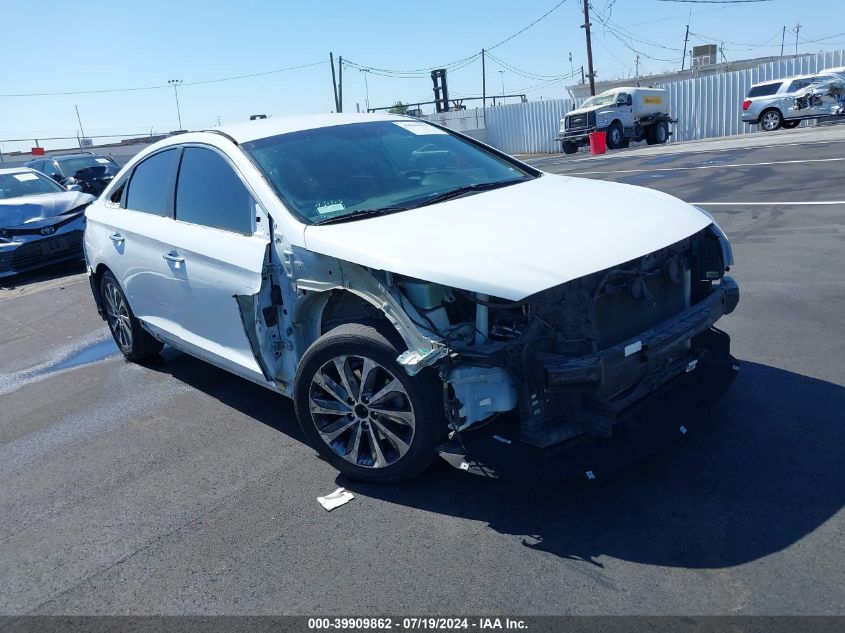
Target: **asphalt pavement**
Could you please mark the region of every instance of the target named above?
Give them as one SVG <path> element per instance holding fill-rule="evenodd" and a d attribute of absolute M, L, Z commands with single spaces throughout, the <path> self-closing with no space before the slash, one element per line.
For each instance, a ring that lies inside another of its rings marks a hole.
<path fill-rule="evenodd" d="M 809 137 L 796 130 L 789 136 L 627 151 L 600 157 L 539 156 L 531 160 L 548 172 L 648 186 L 694 202 L 711 212 L 732 240 L 741 298 L 737 311 L 721 321 L 743 366 L 736 381 L 713 411 L 707 430 L 680 438 L 658 456 L 605 479 L 527 485 L 478 479 L 439 463 L 406 485 L 380 487 L 344 481 L 304 443 L 288 400 L 171 349 L 145 366 L 123 362 L 95 311 L 87 280 L 78 266 L 0 283 L 0 614 L 616 614 L 845 614 L 845 458 L 845 281 L 845 131 Z M 356 495 L 350 503 L 328 514 L 315 500 L 343 484 Z"/>

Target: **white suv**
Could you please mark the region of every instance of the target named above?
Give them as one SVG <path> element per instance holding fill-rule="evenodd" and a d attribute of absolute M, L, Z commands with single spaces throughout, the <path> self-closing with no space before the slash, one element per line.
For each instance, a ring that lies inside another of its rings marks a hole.
<path fill-rule="evenodd" d="M 139 362 L 170 345 L 293 399 L 306 438 L 327 460 L 349 476 L 371 481 L 396 481 L 415 475 L 439 453 L 471 470 L 480 465 L 472 454 L 474 443 L 504 437 L 533 456 L 545 455 L 573 438 L 605 436 L 648 404 L 683 393 L 683 402 L 694 408 L 713 401 L 727 385 L 734 365 L 727 336 L 711 326 L 738 302 L 738 285 L 724 274 L 733 261 L 727 239 L 709 215 L 668 195 L 636 187 L 546 174 L 462 135 L 408 117 L 373 115 L 328 115 L 258 120 L 213 131 L 176 135 L 150 146 L 126 165 L 87 213 L 85 250 L 94 298 L 125 357 Z"/>

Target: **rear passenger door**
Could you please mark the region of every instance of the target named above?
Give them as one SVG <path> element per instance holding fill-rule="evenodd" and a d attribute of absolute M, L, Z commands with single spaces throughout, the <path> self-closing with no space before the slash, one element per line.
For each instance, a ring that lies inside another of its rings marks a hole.
<path fill-rule="evenodd" d="M 246 328 L 255 331 L 255 324 L 244 324 L 237 297 L 255 295 L 261 287 L 264 262 L 270 239 L 264 231 L 256 232 L 256 201 L 238 171 L 222 152 L 209 146 L 190 145 L 183 147 L 174 196 L 175 225 L 163 254 L 179 293 L 173 304 L 178 316 L 178 334 L 190 352 L 247 377 L 264 381 L 263 373 L 254 356 Z"/>
<path fill-rule="evenodd" d="M 168 250 L 167 240 L 172 236 L 175 223 L 172 218 L 173 189 L 180 152 L 178 148 L 168 148 L 144 158 L 101 205 L 94 205 L 86 214 L 88 224 L 86 242 L 96 261 L 103 261 L 115 276 L 126 294 L 133 311 L 138 318 L 161 330 L 169 331 L 173 319 L 172 302 L 179 294 L 166 262 L 161 256 Z"/>

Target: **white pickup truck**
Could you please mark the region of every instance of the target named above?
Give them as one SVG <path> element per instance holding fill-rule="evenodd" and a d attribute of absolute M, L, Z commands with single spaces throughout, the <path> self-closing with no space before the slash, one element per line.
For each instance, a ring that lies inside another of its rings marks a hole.
<path fill-rule="evenodd" d="M 651 88 L 629 87 L 612 88 L 588 99 L 577 109 L 570 111 L 560 122 L 559 137 L 565 154 L 575 153 L 579 147 L 589 143 L 588 135 L 592 132 L 605 131 L 607 149 L 616 149 L 628 146 L 631 140 L 638 141 L 645 140 L 649 145 L 666 143 L 670 135 L 669 124 L 677 122 L 670 117 L 668 96 L 665 90 Z"/>

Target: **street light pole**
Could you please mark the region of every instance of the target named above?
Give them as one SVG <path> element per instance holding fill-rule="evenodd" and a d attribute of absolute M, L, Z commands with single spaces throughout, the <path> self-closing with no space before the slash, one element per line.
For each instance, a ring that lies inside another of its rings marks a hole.
<path fill-rule="evenodd" d="M 182 84 L 182 79 L 171 79 L 173 80 L 168 80 L 168 84 L 173 86 L 176 103 L 179 128 L 180 132 L 182 129 L 182 125 L 180 109 L 178 95 L 178 85 Z"/>
<path fill-rule="evenodd" d="M 505 98 L 504 100 L 505 95 L 505 91 L 504 80 L 505 70 L 501 70 L 497 71 L 500 73 L 501 79 L 502 91 L 503 105 L 505 102 Z"/>

